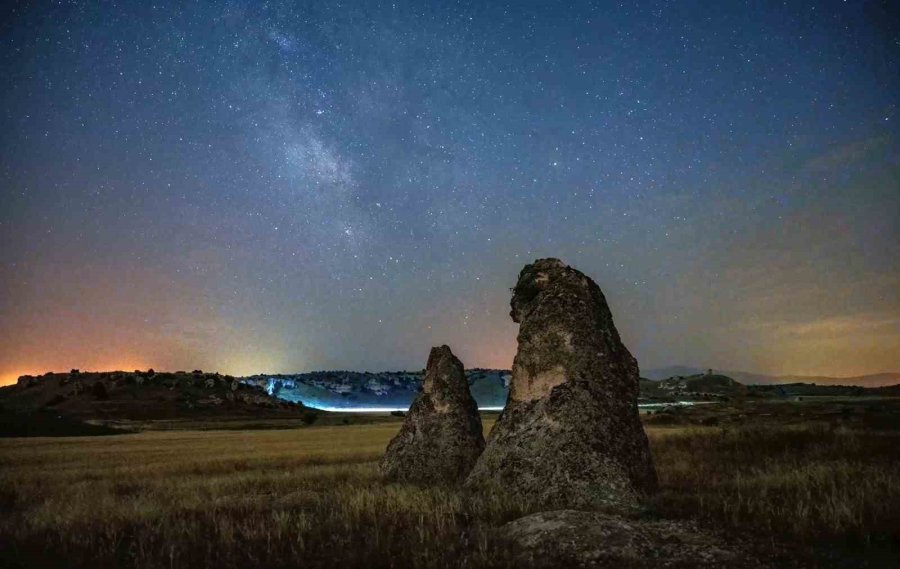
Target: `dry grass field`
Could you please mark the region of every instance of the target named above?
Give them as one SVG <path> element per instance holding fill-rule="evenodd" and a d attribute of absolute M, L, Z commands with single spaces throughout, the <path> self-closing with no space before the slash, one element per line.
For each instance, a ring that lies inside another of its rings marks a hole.
<path fill-rule="evenodd" d="M 160 431 L 107 437 L 0 439 L 0 565 L 15 567 L 45 566 L 166 568 L 177 567 L 501 567 L 506 555 L 490 541 L 490 529 L 530 511 L 528 505 L 469 495 L 457 488 L 428 488 L 380 482 L 376 462 L 400 424 L 395 421 L 373 424 L 248 431 Z M 897 432 L 856 431 L 830 427 L 775 426 L 763 428 L 715 428 L 652 427 L 648 429 L 662 487 L 645 516 L 691 517 L 744 541 L 754 541 L 787 566 L 890 566 L 897 560 L 900 523 L 900 437 Z"/>

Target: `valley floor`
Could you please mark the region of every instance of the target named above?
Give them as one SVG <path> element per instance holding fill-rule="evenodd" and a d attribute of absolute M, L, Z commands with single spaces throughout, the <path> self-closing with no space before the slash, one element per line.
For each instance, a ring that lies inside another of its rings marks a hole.
<path fill-rule="evenodd" d="M 504 550 L 491 541 L 491 529 L 531 511 L 529 505 L 470 495 L 458 488 L 429 488 L 381 482 L 376 463 L 402 419 L 388 417 L 374 423 L 284 429 L 205 431 L 160 431 L 99 437 L 0 439 L 0 566 L 145 567 L 506 567 Z M 741 426 L 647 426 L 661 482 L 661 492 L 650 502 L 645 517 L 691 518 L 743 542 L 754 542 L 760 554 L 782 566 L 894 567 L 900 550 L 900 431 L 861 429 L 834 423 L 764 424 L 749 419 Z M 489 416 L 484 427 L 489 430 L 496 416 Z"/>

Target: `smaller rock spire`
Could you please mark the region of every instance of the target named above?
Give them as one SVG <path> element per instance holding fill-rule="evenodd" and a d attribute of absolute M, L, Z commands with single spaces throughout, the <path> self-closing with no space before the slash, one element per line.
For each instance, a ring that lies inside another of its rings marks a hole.
<path fill-rule="evenodd" d="M 431 348 L 422 389 L 413 402 L 400 431 L 389 444 L 380 466 L 381 472 L 388 480 L 418 482 L 438 482 L 455 483 L 465 479 L 484 447 L 481 421 L 475 401 L 471 395 L 462 362 L 456 358 L 447 345 Z"/>

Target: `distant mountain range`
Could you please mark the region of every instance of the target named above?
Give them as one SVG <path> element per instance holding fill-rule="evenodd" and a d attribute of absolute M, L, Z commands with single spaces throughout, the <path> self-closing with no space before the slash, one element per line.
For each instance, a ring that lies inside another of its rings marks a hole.
<path fill-rule="evenodd" d="M 43 412 L 49 416 L 66 416 L 74 420 L 165 419 L 230 416 L 303 418 L 304 406 L 333 411 L 380 410 L 407 410 L 421 387 L 423 371 L 370 372 L 324 371 L 296 374 L 263 374 L 240 378 L 205 372 L 80 372 L 74 370 L 69 373 L 50 373 L 39 376 L 22 376 L 15 385 L 0 388 L 0 410 L 15 414 Z M 800 397 L 820 395 L 841 396 L 900 396 L 900 373 L 886 373 L 850 378 L 795 376 L 778 376 L 715 370 L 710 374 L 699 368 L 677 366 L 644 371 L 640 384 L 640 404 L 654 405 L 684 401 L 704 401 L 743 397 Z M 501 409 L 506 403 L 511 375 L 510 370 L 468 369 L 466 374 L 472 394 L 481 409 Z"/>
<path fill-rule="evenodd" d="M 876 387 L 900 384 L 900 372 L 890 372 L 850 377 L 787 375 L 777 376 L 748 372 L 713 369 L 715 373 L 730 377 L 745 385 L 764 385 L 798 383 L 813 383 L 823 385 L 846 385 L 866 387 Z M 669 367 L 646 370 L 642 370 L 641 376 L 647 379 L 658 380 L 681 376 L 686 377 L 706 373 L 708 369 L 685 366 L 671 366 Z"/>

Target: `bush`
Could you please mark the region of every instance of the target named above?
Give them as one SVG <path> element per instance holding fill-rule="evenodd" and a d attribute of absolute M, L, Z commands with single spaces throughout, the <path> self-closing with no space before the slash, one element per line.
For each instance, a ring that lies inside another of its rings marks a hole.
<path fill-rule="evenodd" d="M 104 383 L 100 381 L 95 382 L 91 388 L 91 392 L 94 397 L 99 400 L 105 400 L 109 399 L 108 391 Z"/>

